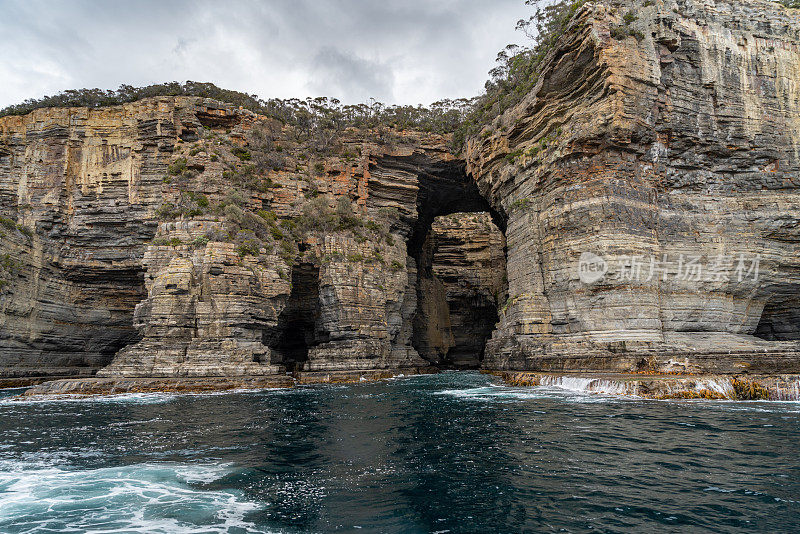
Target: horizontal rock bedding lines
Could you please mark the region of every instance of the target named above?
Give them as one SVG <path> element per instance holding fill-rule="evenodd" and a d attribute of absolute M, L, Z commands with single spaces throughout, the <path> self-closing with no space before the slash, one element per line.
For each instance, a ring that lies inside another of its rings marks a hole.
<path fill-rule="evenodd" d="M 160 97 L 103 109 L 39 109 L 25 116 L 0 118 L 0 373 L 4 376 L 63 376 L 98 372 L 105 377 L 271 376 L 279 373 L 412 369 L 432 365 L 500 370 L 757 374 L 796 373 L 800 356 L 800 47 L 798 14 L 773 2 L 758 0 L 659 0 L 648 4 L 587 2 L 549 55 L 534 91 L 468 141 L 464 155 L 450 154 L 448 137 L 394 128 L 342 131 L 333 139 L 211 100 L 185 97 Z M 586 278 L 582 265 L 601 276 Z"/>

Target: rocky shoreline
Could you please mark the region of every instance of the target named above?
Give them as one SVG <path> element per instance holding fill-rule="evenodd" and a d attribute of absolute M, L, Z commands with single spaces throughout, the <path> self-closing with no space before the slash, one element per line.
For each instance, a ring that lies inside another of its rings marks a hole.
<path fill-rule="evenodd" d="M 438 369 L 431 367 L 414 367 L 389 370 L 382 370 L 314 372 L 305 372 L 277 375 L 226 377 L 176 377 L 162 378 L 140 377 L 112 378 L 93 377 L 89 378 L 56 380 L 38 384 L 25 391 L 23 395 L 27 397 L 38 396 L 61 396 L 65 395 L 96 396 L 136 393 L 196 393 L 238 390 L 282 388 L 290 388 L 301 385 L 324 384 L 340 384 L 384 380 L 396 377 L 437 373 Z"/>
<path fill-rule="evenodd" d="M 585 373 L 557 374 L 522 372 L 489 372 L 510 386 L 523 387 L 550 386 L 580 392 L 661 400 L 692 399 L 749 401 L 800 401 L 800 375 L 753 376 L 707 375 L 623 374 L 589 374 Z"/>
<path fill-rule="evenodd" d="M 553 387 L 578 393 L 583 393 L 658 400 L 795 401 L 800 401 L 800 374 L 762 375 L 736 375 L 636 373 L 553 373 L 493 371 L 483 370 L 483 374 L 495 377 L 503 384 L 510 387 Z M 385 371 L 351 371 L 311 372 L 253 377 L 184 377 L 162 378 L 137 377 L 125 378 L 106 378 L 98 377 L 54 380 L 32 384 L 20 381 L 18 385 L 0 384 L 7 389 L 31 386 L 19 397 L 104 396 L 137 393 L 170 393 L 183 394 L 283 388 L 320 384 L 346 384 L 439 373 L 436 367 L 418 367 Z"/>

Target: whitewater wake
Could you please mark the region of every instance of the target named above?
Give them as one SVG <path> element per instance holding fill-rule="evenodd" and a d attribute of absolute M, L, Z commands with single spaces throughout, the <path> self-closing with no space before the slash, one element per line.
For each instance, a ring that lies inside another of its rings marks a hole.
<path fill-rule="evenodd" d="M 246 500 L 237 492 L 202 489 L 202 485 L 220 479 L 230 471 L 230 466 L 213 464 L 145 464 L 85 470 L 50 467 L 34 463 L 14 461 L 0 461 L 0 531 L 10 533 L 54 532 L 131 533 L 258 533 L 265 532 L 246 519 L 247 515 L 262 508 L 261 504 Z"/>

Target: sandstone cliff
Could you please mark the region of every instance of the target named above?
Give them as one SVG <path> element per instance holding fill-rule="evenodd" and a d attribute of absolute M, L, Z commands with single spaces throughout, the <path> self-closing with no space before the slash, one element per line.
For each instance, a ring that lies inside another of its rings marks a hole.
<path fill-rule="evenodd" d="M 7 227 L 0 239 L 11 260 L 0 299 L 0 362 L 6 374 L 73 374 L 112 364 L 100 372 L 105 376 L 197 376 L 264 375 L 300 369 L 308 371 L 420 367 L 445 360 L 447 350 L 424 361 L 417 352 L 414 323 L 427 324 L 424 308 L 418 309 L 418 260 L 435 217 L 454 212 L 483 209 L 487 206 L 464 171 L 464 165 L 448 152 L 445 138 L 418 132 L 347 130 L 330 146 L 319 147 L 299 128 L 212 101 L 178 97 L 152 99 L 104 110 L 40 110 L 24 117 L 0 119 L 2 151 L 2 207 Z M 496 268 L 503 249 L 496 228 L 490 244 L 495 248 L 484 268 Z M 487 331 L 471 343 L 482 345 Z"/>
<path fill-rule="evenodd" d="M 46 109 L 0 121 L 0 373 L 12 376 L 93 373 L 108 377 L 262 376 L 294 371 L 413 369 L 428 365 L 509 370 L 558 370 L 647 372 L 800 372 L 800 15 L 766 0 L 658 0 L 644 4 L 587 2 L 549 55 L 535 90 L 469 141 L 463 160 L 449 153 L 447 137 L 394 128 L 345 130 L 334 138 L 316 138 L 304 129 L 214 101 L 187 97 L 161 97 L 104 109 Z"/>
<path fill-rule="evenodd" d="M 549 57 L 545 71 L 534 91 L 470 142 L 468 164 L 483 193 L 508 216 L 508 269 L 510 301 L 490 347 L 491 367 L 705 370 L 718 366 L 747 371 L 758 353 L 771 353 L 768 368 L 780 360 L 795 367 L 800 329 L 800 176 L 800 21 L 797 12 L 765 0 L 704 2 L 683 0 L 631 4 L 586 3 Z M 581 257 L 608 272 L 598 280 L 582 281 L 579 272 Z M 641 354 L 620 355 L 636 348 Z"/>

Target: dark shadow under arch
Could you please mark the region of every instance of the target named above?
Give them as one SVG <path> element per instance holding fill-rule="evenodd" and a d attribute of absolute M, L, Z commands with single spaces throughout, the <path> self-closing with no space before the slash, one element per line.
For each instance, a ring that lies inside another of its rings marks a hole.
<path fill-rule="evenodd" d="M 484 300 L 470 302 L 469 298 L 447 302 L 444 285 L 433 273 L 433 252 L 429 239 L 434 220 L 438 217 L 458 213 L 488 213 L 495 226 L 505 235 L 507 218 L 494 208 L 481 193 L 474 179 L 467 174 L 465 164 L 462 160 L 434 161 L 422 153 L 404 157 L 384 157 L 379 161 L 383 168 L 417 175 L 419 188 L 416 199 L 417 216 L 407 241 L 408 254 L 417 264 L 417 310 L 413 323 L 412 344 L 422 357 L 439 367 L 478 368 L 487 342 L 498 319 L 497 303 L 488 303 Z M 454 331 L 448 321 L 451 313 L 457 313 L 460 324 L 473 316 L 473 324 L 459 325 Z M 451 336 L 451 340 L 442 339 L 442 336 Z M 505 273 L 505 261 L 501 267 Z"/>

